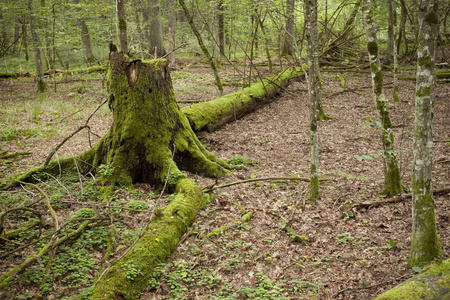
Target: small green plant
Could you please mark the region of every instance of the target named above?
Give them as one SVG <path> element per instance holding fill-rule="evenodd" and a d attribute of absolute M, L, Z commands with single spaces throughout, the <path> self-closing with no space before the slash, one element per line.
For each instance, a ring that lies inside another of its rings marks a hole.
<path fill-rule="evenodd" d="M 261 146 L 265 144 L 267 142 L 263 140 L 254 140 L 253 143 L 257 146 Z"/>
<path fill-rule="evenodd" d="M 106 177 L 107 178 L 111 177 L 114 173 L 115 167 L 111 164 L 101 164 L 98 169 L 98 173 L 102 176 Z"/>
<path fill-rule="evenodd" d="M 136 210 L 143 211 L 148 210 L 149 206 L 146 202 L 139 200 L 132 200 L 128 201 L 128 207 L 134 210 Z"/>
<path fill-rule="evenodd" d="M 85 218 L 91 218 L 96 216 L 97 214 L 97 213 L 94 209 L 90 208 L 81 208 L 72 214 L 70 218 L 72 219 Z"/>
<path fill-rule="evenodd" d="M 186 175 L 184 173 L 180 172 L 170 172 L 168 179 L 168 183 L 171 185 L 172 185 L 176 184 L 178 180 L 182 178 L 186 178 Z"/>
<path fill-rule="evenodd" d="M 236 155 L 238 156 L 234 156 L 228 159 L 227 162 L 232 168 L 239 169 L 244 169 L 248 166 L 257 166 L 257 161 L 252 159 L 241 157 L 243 156 Z"/>
<path fill-rule="evenodd" d="M 128 262 L 123 265 L 127 279 L 131 280 L 132 281 L 138 276 L 140 272 L 139 267 L 136 263 Z"/>
<path fill-rule="evenodd" d="M 354 239 L 348 232 L 344 232 L 337 235 L 337 237 L 335 237 L 336 243 L 338 245 L 344 245 L 342 246 L 349 245 L 354 245 Z"/>

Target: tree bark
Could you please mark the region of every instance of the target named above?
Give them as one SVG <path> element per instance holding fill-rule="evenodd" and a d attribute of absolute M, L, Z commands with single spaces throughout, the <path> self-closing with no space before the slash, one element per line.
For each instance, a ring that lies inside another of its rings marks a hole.
<path fill-rule="evenodd" d="M 150 0 L 149 6 L 148 8 L 149 12 L 150 30 L 149 41 L 150 45 L 150 49 L 152 56 L 156 53 L 156 57 L 160 57 L 165 56 L 166 52 L 164 48 L 162 32 L 161 17 L 160 4 L 160 0 Z"/>
<path fill-rule="evenodd" d="M 286 18 L 285 37 L 284 41 L 282 54 L 284 55 L 288 55 L 292 56 L 294 54 L 295 36 L 294 30 L 295 28 L 294 18 L 295 0 L 286 0 Z"/>
<path fill-rule="evenodd" d="M 375 298 L 374 300 L 390 300 L 413 299 L 428 299 L 433 300 L 448 299 L 450 295 L 450 259 L 433 264 L 425 269 L 419 274 L 409 279 Z"/>
<path fill-rule="evenodd" d="M 30 31 L 33 44 L 34 51 L 36 64 L 37 82 L 37 90 L 40 94 L 46 91 L 46 86 L 44 76 L 43 67 L 40 49 L 39 44 L 39 39 L 37 34 L 35 25 L 33 9 L 32 4 L 32 0 L 28 0 L 29 17 L 30 27 Z"/>
<path fill-rule="evenodd" d="M 83 13 L 81 7 L 76 11 L 79 13 L 78 24 L 80 27 L 81 33 L 81 37 L 84 54 L 84 62 L 88 64 L 92 63 L 95 60 L 93 55 L 90 36 L 88 28 L 86 23 L 83 17 Z M 79 5 L 79 0 L 74 0 L 75 5 Z"/>
<path fill-rule="evenodd" d="M 393 62 L 394 50 L 394 45 L 395 41 L 394 36 L 394 6 L 393 1 L 395 0 L 388 0 L 388 9 L 389 13 L 388 22 L 388 42 L 386 60 L 386 64 L 390 64 Z"/>
<path fill-rule="evenodd" d="M 405 0 L 400 0 L 401 10 L 401 19 L 400 23 L 399 34 L 397 44 L 397 48 L 400 49 L 401 42 L 402 44 L 403 42 L 403 47 L 404 49 L 403 54 L 405 54 L 405 55 L 409 53 L 406 35 L 406 28 L 407 10 L 405 2 Z"/>
<path fill-rule="evenodd" d="M 320 85 L 320 73 L 318 55 L 317 9 L 317 0 L 305 0 L 304 5 L 305 20 L 306 30 L 306 34 L 308 45 L 307 51 L 308 55 L 308 69 L 309 73 L 308 78 L 309 106 L 310 136 L 310 188 L 309 199 L 314 202 L 318 200 L 319 196 L 319 181 L 317 172 L 319 163 L 318 148 L 317 121 L 317 108 L 319 100 L 321 96 Z"/>
<path fill-rule="evenodd" d="M 386 166 L 385 187 L 380 193 L 390 195 L 394 195 L 399 193 L 404 190 L 404 186 L 401 183 L 400 176 L 394 144 L 394 137 L 389 112 L 387 108 L 387 100 L 384 95 L 383 85 L 383 81 L 380 63 L 378 49 L 377 37 L 376 33 L 377 29 L 373 18 L 373 14 L 371 4 L 371 0 L 362 0 L 362 10 L 366 29 L 367 45 L 373 90 L 373 96 L 375 104 L 380 120 L 380 128 L 382 132 L 382 141 L 384 150 L 384 154 Z"/>
<path fill-rule="evenodd" d="M 116 0 L 116 12 L 117 22 L 116 24 L 117 28 L 117 32 L 119 43 L 119 48 L 121 52 L 126 53 L 128 52 L 127 33 L 127 25 L 125 7 L 125 1 L 127 0 Z"/>
<path fill-rule="evenodd" d="M 24 14 L 23 19 L 24 20 L 22 23 L 22 36 L 21 43 L 25 53 L 25 58 L 28 63 L 29 59 L 28 44 L 27 27 L 26 17 Z"/>
<path fill-rule="evenodd" d="M 225 30 L 224 11 L 224 5 L 223 0 L 219 0 L 218 5 L 218 41 L 220 53 L 221 55 L 225 56 Z"/>
<path fill-rule="evenodd" d="M 175 47 L 175 13 L 174 0 L 167 0 L 168 10 L 168 53 L 169 51 L 168 59 L 172 64 L 175 63 L 175 55 L 174 51 Z"/>
<path fill-rule="evenodd" d="M 12 53 L 17 54 L 19 44 L 20 34 L 20 17 L 18 16 L 15 17 L 14 30 L 14 43 L 12 51 Z"/>
<path fill-rule="evenodd" d="M 434 90 L 435 80 L 434 71 L 436 42 L 438 30 L 438 0 L 420 0 L 419 11 L 419 34 L 418 38 L 415 111 L 413 159 L 412 190 L 412 230 L 411 251 L 409 259 L 412 266 L 422 266 L 441 256 L 441 249 L 437 233 L 434 207 L 432 179 L 433 143 Z"/>

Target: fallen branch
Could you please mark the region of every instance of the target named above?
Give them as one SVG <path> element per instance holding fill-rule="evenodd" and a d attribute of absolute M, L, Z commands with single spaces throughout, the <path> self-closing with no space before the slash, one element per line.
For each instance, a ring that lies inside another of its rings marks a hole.
<path fill-rule="evenodd" d="M 30 155 L 34 153 L 32 152 L 20 152 L 8 153 L 8 151 L 1 151 L 0 154 L 0 159 L 5 159 L 14 158 L 20 156 Z"/>
<path fill-rule="evenodd" d="M 412 197 L 411 193 L 407 194 L 405 194 L 400 196 L 396 196 L 384 199 L 373 201 L 367 201 L 354 204 L 354 207 L 360 208 L 369 207 L 377 207 L 384 204 L 390 203 L 394 203 L 403 201 Z M 433 190 L 433 194 L 435 195 L 450 192 L 450 187 L 445 187 L 445 188 Z"/>
<path fill-rule="evenodd" d="M 203 188 L 203 191 L 206 193 L 212 192 L 214 190 L 220 188 L 228 187 L 231 186 L 250 182 L 267 181 L 275 180 L 276 181 L 302 181 L 309 182 L 310 180 L 309 178 L 299 177 L 265 177 L 261 178 L 256 178 L 243 180 L 225 184 L 218 186 L 214 186 L 214 185 Z M 323 182 L 326 181 L 330 181 L 330 179 L 324 178 L 319 178 L 319 181 Z"/>

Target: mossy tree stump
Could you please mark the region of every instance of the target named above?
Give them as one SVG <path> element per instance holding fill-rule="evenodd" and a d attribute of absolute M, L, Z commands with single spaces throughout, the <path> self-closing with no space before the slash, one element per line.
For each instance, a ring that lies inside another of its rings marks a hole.
<path fill-rule="evenodd" d="M 107 172 L 102 172 L 101 183 L 110 189 L 116 186 L 130 186 L 135 183 L 140 182 L 148 183 L 155 186 L 161 186 L 169 173 L 179 172 L 177 166 L 182 169 L 212 177 L 220 177 L 226 173 L 227 164 L 208 152 L 199 141 L 191 128 L 187 119 L 181 111 L 176 101 L 174 94 L 166 60 L 139 61 L 129 61 L 127 57 L 121 53 L 113 52 L 110 56 L 110 66 L 107 73 L 109 96 L 109 106 L 113 113 L 113 124 L 110 131 L 94 148 L 93 166 L 106 165 Z"/>

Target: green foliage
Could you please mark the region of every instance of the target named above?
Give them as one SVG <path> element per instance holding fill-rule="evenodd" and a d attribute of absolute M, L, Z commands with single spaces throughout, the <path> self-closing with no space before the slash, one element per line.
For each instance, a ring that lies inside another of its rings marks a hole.
<path fill-rule="evenodd" d="M 242 157 L 242 156 L 237 155 L 230 158 L 227 161 L 231 168 L 240 169 L 245 168 L 248 166 L 257 166 L 257 161 L 252 159 Z"/>
<path fill-rule="evenodd" d="M 103 164 L 99 166 L 98 171 L 99 175 L 103 176 L 107 178 L 110 178 L 114 173 L 115 167 L 111 164 Z"/>
<path fill-rule="evenodd" d="M 186 178 L 186 175 L 184 173 L 180 172 L 170 172 L 168 179 L 168 183 L 171 185 L 175 185 L 179 179 L 184 178 Z"/>
<path fill-rule="evenodd" d="M 348 232 L 344 232 L 337 235 L 337 237 L 335 237 L 336 243 L 338 245 L 343 245 L 341 246 L 350 245 L 354 245 L 354 239 Z"/>
<path fill-rule="evenodd" d="M 127 206 L 132 209 L 135 210 L 145 211 L 149 209 L 149 204 L 144 201 L 140 200 L 136 200 L 132 199 L 130 201 L 129 199 Z"/>
<path fill-rule="evenodd" d="M 97 214 L 97 213 L 94 209 L 90 208 L 81 208 L 72 214 L 70 218 L 72 219 L 83 218 L 92 218 L 96 216 Z"/>

